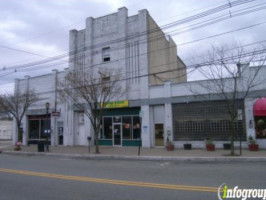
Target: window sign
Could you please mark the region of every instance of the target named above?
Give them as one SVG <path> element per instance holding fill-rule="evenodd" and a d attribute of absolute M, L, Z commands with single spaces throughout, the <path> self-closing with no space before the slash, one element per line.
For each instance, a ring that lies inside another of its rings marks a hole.
<path fill-rule="evenodd" d="M 119 116 L 115 116 L 114 118 L 113 116 L 113 121 L 114 123 L 118 123 L 121 122 L 121 117 Z"/>
<path fill-rule="evenodd" d="M 122 118 L 122 122 L 123 126 L 122 124 L 123 139 L 132 139 L 132 125 L 131 127 L 132 121 L 132 116 L 123 116 Z"/>
<path fill-rule="evenodd" d="M 140 121 L 140 117 L 138 116 L 133 116 L 133 139 L 140 139 L 141 128 Z"/>

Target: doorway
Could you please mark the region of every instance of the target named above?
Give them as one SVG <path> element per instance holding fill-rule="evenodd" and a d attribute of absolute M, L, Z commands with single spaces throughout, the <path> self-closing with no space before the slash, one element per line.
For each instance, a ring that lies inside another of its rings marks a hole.
<path fill-rule="evenodd" d="M 121 146 L 122 144 L 122 130 L 121 132 L 122 128 L 122 124 L 120 123 L 114 123 L 113 126 L 113 146 Z"/>
<path fill-rule="evenodd" d="M 36 116 L 28 116 L 28 123 L 29 127 L 28 132 L 28 144 L 36 144 L 41 140 L 47 140 L 50 145 L 51 123 L 51 119 L 50 115 L 38 115 Z"/>
<path fill-rule="evenodd" d="M 160 123 L 161 124 L 155 124 L 155 146 L 164 146 L 164 124 Z"/>

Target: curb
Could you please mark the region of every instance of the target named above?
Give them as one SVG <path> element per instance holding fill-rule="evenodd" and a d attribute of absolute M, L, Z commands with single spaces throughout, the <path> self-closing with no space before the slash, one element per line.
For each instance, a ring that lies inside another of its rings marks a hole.
<path fill-rule="evenodd" d="M 170 161 L 189 162 L 266 162 L 266 157 L 182 157 L 160 156 L 134 156 L 112 155 L 93 155 L 71 154 L 52 153 L 34 152 L 22 152 L 6 151 L 2 151 L 2 154 L 12 155 L 33 156 L 47 156 L 51 157 L 70 158 L 74 159 L 91 160 L 127 160 L 148 161 Z"/>

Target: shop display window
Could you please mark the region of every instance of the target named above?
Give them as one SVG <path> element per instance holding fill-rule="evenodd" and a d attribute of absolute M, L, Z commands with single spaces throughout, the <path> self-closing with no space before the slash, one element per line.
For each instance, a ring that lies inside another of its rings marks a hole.
<path fill-rule="evenodd" d="M 122 117 L 123 135 L 123 139 L 132 139 L 132 117 L 130 116 L 124 116 Z"/>
<path fill-rule="evenodd" d="M 112 117 L 104 117 L 103 120 L 103 128 L 104 126 L 103 130 L 103 134 L 101 138 L 102 139 L 112 139 Z"/>

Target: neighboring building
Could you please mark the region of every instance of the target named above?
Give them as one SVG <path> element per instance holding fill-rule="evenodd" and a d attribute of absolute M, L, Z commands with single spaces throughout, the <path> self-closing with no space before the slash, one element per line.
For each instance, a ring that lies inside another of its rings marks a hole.
<path fill-rule="evenodd" d="M 0 140 L 12 140 L 13 125 L 13 121 L 9 120 L 0 120 Z"/>
<path fill-rule="evenodd" d="M 191 81 L 191 82 L 175 84 L 168 82 L 160 86 L 151 86 L 149 96 L 150 96 L 149 105 L 158 104 L 150 107 L 153 119 L 151 117 L 151 127 L 156 128 L 156 123 L 166 125 L 169 118 L 169 130 L 173 133 L 171 138 L 174 142 L 176 146 L 180 147 L 188 141 L 196 148 L 200 148 L 204 147 L 204 141 L 207 137 L 213 140 L 218 148 L 222 148 L 222 146 L 225 141 L 229 141 L 231 131 L 232 131 L 226 103 L 219 93 L 211 92 L 200 85 L 209 85 L 211 88 L 213 83 L 211 80 L 204 80 L 200 81 Z M 240 115 L 235 123 L 235 128 L 236 132 L 235 139 L 237 141 L 245 141 L 243 146 L 247 148 L 247 141 L 250 136 L 256 139 L 261 148 L 266 148 L 266 128 L 265 124 L 266 120 L 266 85 L 263 84 L 266 73 L 266 66 L 262 66 L 256 79 L 256 81 L 262 83 L 252 88 L 248 96 L 244 99 L 242 98 L 245 91 L 239 90 L 239 98 L 236 102 L 236 106 L 239 112 L 240 110 Z M 240 76 L 247 77 L 258 69 L 255 67 L 251 67 L 245 66 L 249 68 Z M 163 109 L 166 113 L 164 119 L 158 120 L 158 113 L 162 113 Z M 156 146 L 156 137 L 151 136 L 151 146 Z M 228 78 L 228 88 L 233 84 L 233 80 Z M 161 107 L 161 111 L 156 111 L 159 109 L 158 102 L 165 105 Z M 261 128 L 258 127 L 259 120 L 263 124 Z M 238 146 L 240 142 L 236 142 L 235 145 Z M 197 94 L 192 92 L 197 90 Z"/>
<path fill-rule="evenodd" d="M 94 70 L 105 68 L 120 69 L 125 73 L 123 78 L 127 79 L 122 86 L 131 89 L 119 101 L 120 105 L 116 108 L 108 109 L 103 118 L 102 130 L 99 136 L 101 145 L 122 146 L 136 146 L 140 139 L 143 147 L 164 146 L 168 136 L 178 148 L 187 141 L 191 141 L 194 147 L 203 147 L 205 138 L 212 138 L 220 148 L 223 142 L 228 140 L 230 132 L 229 119 L 225 112 L 223 100 L 216 94 L 203 89 L 199 86 L 199 81 L 187 82 L 185 65 L 177 55 L 176 45 L 172 39 L 166 36 L 149 15 L 146 10 L 139 11 L 137 15 L 127 17 L 127 8 L 120 8 L 117 13 L 101 17 L 95 19 L 90 17 L 86 21 L 86 28 L 80 31 L 70 30 L 70 41 L 69 68 L 61 72 L 54 70 L 52 74 L 35 77 L 26 76 L 23 80 L 15 80 L 15 92 L 26 90 L 33 87 L 40 96 L 41 100 L 30 107 L 23 120 L 23 127 L 24 133 L 23 138 L 24 144 L 33 143 L 46 138 L 46 133 L 51 133 L 51 145 L 87 145 L 87 136 L 94 137 L 91 124 L 83 112 L 77 109 L 70 103 L 64 103 L 60 101 L 58 88 L 59 82 L 63 81 L 66 74 L 74 70 L 82 71 L 90 68 Z M 255 137 L 255 125 L 260 118 L 253 117 L 253 106 L 257 99 L 265 94 L 266 86 L 262 84 L 252 89 L 249 97 L 245 99 L 240 97 L 237 103 L 239 110 L 243 111 L 243 116 L 236 124 L 238 135 L 236 139 L 242 138 L 245 142 L 250 134 Z M 263 67 L 257 79 L 263 79 L 266 74 L 266 67 Z M 266 148 L 266 140 L 258 139 L 261 146 Z M 188 88 L 193 88 L 199 92 L 198 96 L 192 93 Z M 241 74 L 245 76 L 256 68 L 248 68 L 246 74 Z M 119 134 L 118 138 L 114 136 L 115 129 Z M 50 106 L 48 111 L 45 106 L 48 101 Z M 213 84 L 207 80 L 200 83 Z M 13 137 L 15 142 L 17 138 Z M 159 73 L 163 71 L 167 73 Z"/>

